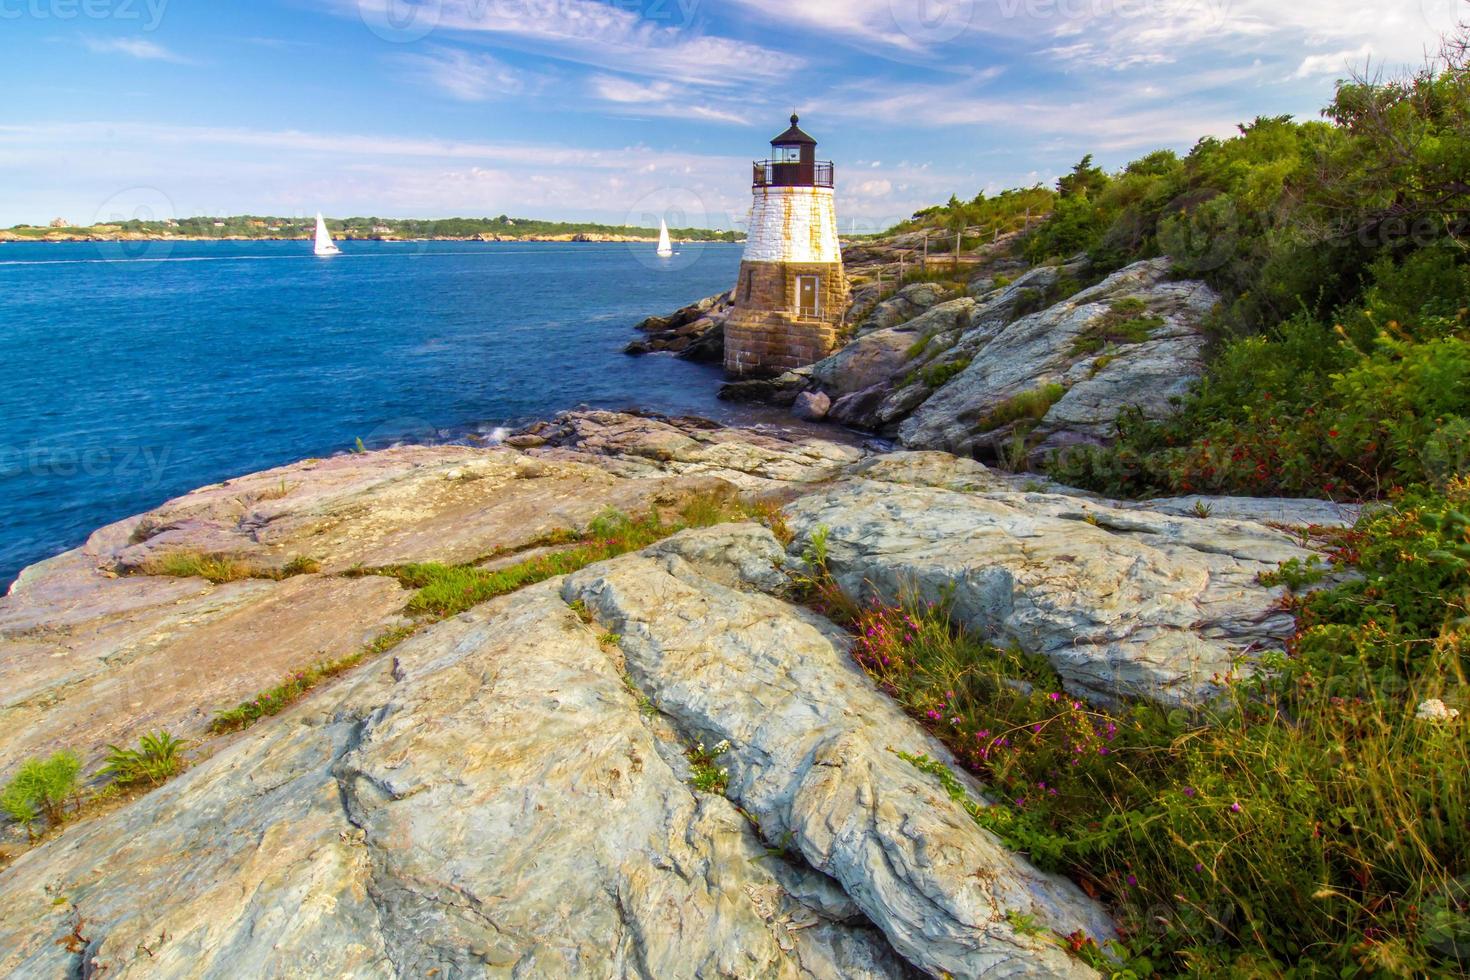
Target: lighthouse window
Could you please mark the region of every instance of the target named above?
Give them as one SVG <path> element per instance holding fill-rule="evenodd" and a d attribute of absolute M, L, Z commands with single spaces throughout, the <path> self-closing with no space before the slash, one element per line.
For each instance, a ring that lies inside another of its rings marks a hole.
<path fill-rule="evenodd" d="M 814 318 L 820 316 L 819 301 L 819 292 L 820 277 L 814 275 L 797 277 L 798 316 Z"/>
<path fill-rule="evenodd" d="M 801 152 L 799 147 L 795 146 L 779 146 L 774 148 L 774 162 L 779 163 L 799 163 L 801 159 Z"/>

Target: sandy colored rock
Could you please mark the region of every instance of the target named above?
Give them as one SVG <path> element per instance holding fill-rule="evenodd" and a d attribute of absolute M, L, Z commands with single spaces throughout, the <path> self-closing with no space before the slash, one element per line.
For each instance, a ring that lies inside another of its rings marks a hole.
<path fill-rule="evenodd" d="M 798 443 L 713 428 L 694 440 L 671 425 L 606 412 L 582 423 L 588 432 L 609 433 L 593 450 L 563 459 L 532 458 L 510 449 L 411 447 L 307 461 L 199 489 L 147 513 L 96 532 L 83 547 L 26 570 L 0 604 L 0 709 L 8 723 L 0 731 L 0 777 L 27 756 L 69 747 L 95 760 L 109 742 L 130 742 L 152 728 L 191 738 L 201 735 L 215 711 L 233 706 L 310 665 L 350 654 L 401 624 L 408 594 L 389 578 L 339 578 L 347 569 L 416 562 L 470 563 L 526 547 L 550 532 L 579 528 L 610 507 L 638 515 L 655 506 L 671 512 L 693 496 L 736 492 L 721 473 L 761 487 L 828 478 L 861 454 L 813 439 Z M 318 559 L 322 572 L 281 581 L 251 580 L 213 586 L 203 580 L 127 574 L 175 551 L 241 558 L 263 569 L 280 568 L 296 556 Z M 687 460 L 666 471 L 659 456 L 672 456 L 687 445 Z M 599 453 L 638 450 L 617 460 Z"/>

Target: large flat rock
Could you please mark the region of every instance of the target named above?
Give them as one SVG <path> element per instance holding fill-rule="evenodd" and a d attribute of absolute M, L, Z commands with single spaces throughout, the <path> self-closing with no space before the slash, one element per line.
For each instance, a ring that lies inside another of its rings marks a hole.
<path fill-rule="evenodd" d="M 761 490 L 830 479 L 861 453 L 841 444 L 706 427 L 687 459 L 660 461 L 652 444 L 685 437 L 671 424 L 616 413 L 593 413 L 573 423 L 603 440 L 558 458 L 534 458 L 516 450 L 422 445 L 303 462 L 208 486 L 93 534 L 84 546 L 26 570 L 0 603 L 0 769 L 1 777 L 25 757 L 67 747 L 94 761 L 110 742 L 128 742 L 157 727 L 189 739 L 201 735 L 215 711 L 243 701 L 298 670 L 351 653 L 398 625 L 408 596 L 388 578 L 346 580 L 338 574 L 354 567 L 416 562 L 471 563 L 531 545 L 549 532 L 581 528 L 609 507 L 639 515 L 655 507 L 671 512 L 697 495 L 731 496 L 737 490 L 725 475 Z M 296 557 L 319 560 L 321 572 L 279 582 L 260 579 L 224 584 L 143 574 L 151 561 L 178 551 L 244 559 L 264 569 L 280 568 Z"/>
<path fill-rule="evenodd" d="M 438 976 L 898 977 L 907 969 L 836 887 L 812 870 L 774 858 L 728 800 L 692 791 L 681 749 L 643 713 L 610 657 L 560 598 L 554 582 L 485 606 L 406 643 L 393 658 L 255 730 L 186 775 L 126 808 L 80 826 L 26 854 L 0 873 L 0 973 L 21 976 Z M 79 914 L 84 947 L 74 953 L 56 941 L 71 932 Z"/>
<path fill-rule="evenodd" d="M 1197 705 L 1214 696 L 1214 678 L 1239 665 L 1248 670 L 1253 654 L 1279 648 L 1294 630 L 1294 619 L 1282 605 L 1283 591 L 1260 586 L 1257 577 L 1291 558 L 1310 558 L 1289 533 L 1255 521 L 1175 515 L 1080 497 L 985 487 L 975 474 L 957 474 L 944 490 L 932 456 L 914 459 L 922 487 L 903 483 L 902 460 L 889 460 L 884 482 L 858 478 L 796 501 L 788 510 L 799 550 L 821 527 L 828 530 L 832 569 L 845 591 L 855 596 L 877 594 L 890 601 L 908 595 L 928 601 L 953 600 L 956 618 L 985 637 L 1048 657 L 1071 691 L 1104 701 L 1144 697 L 1172 705 Z"/>

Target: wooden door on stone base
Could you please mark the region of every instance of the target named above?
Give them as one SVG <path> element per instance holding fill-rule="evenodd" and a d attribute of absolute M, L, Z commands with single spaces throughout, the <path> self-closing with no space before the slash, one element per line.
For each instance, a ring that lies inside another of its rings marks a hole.
<path fill-rule="evenodd" d="M 819 302 L 820 284 L 820 277 L 815 275 L 797 276 L 797 308 L 798 316 L 806 318 L 817 318 L 820 314 Z"/>

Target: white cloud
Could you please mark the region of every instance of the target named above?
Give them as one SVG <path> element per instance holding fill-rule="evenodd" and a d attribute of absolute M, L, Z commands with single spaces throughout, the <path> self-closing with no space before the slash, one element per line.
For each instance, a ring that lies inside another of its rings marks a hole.
<path fill-rule="evenodd" d="M 612 111 L 625 115 L 694 119 L 743 125 L 748 125 L 749 121 L 737 105 L 723 105 L 691 95 L 688 90 L 669 81 L 644 82 L 615 76 L 599 75 L 592 78 L 590 83 L 592 94 L 598 99 L 609 104 Z"/>
<path fill-rule="evenodd" d="M 158 44 L 144 39 L 128 38 L 88 38 L 83 39 L 84 46 L 95 53 L 104 54 L 121 54 L 144 60 L 153 60 L 181 64 L 195 64 L 192 60 L 169 50 Z"/>
<path fill-rule="evenodd" d="M 526 75 L 490 55 L 470 52 L 455 48 L 433 47 L 428 52 L 403 55 L 399 59 L 414 77 L 460 101 L 477 102 L 523 93 L 526 89 Z"/>
<path fill-rule="evenodd" d="M 674 17 L 670 22 L 644 19 L 639 13 L 593 0 L 438 0 L 421 8 L 432 13 L 434 31 L 470 35 L 491 35 L 504 42 L 516 42 L 555 57 L 608 70 L 706 85 L 734 86 L 749 80 L 782 78 L 803 65 L 799 57 L 749 43 L 690 32 L 682 3 L 672 2 L 660 6 Z M 329 7 L 346 16 L 386 20 L 390 14 L 401 17 L 400 0 L 323 0 Z"/>
<path fill-rule="evenodd" d="M 1303 59 L 1292 77 L 1300 79 L 1334 74 L 1338 77 L 1346 77 L 1355 69 L 1363 69 L 1374 54 L 1373 46 L 1366 43 L 1357 49 L 1328 54 L 1310 55 Z"/>

